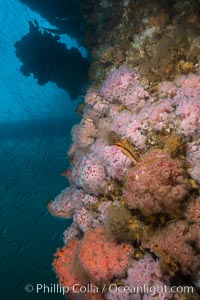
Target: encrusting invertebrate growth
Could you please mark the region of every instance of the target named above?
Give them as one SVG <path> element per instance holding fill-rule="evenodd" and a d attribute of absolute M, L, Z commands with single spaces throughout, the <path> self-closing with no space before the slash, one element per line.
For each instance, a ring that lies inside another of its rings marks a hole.
<path fill-rule="evenodd" d="M 100 90 L 89 90 L 86 96 L 86 104 L 82 120 L 91 120 L 87 122 L 81 122 L 73 131 L 73 143 L 69 153 L 74 162 L 67 173 L 70 186 L 63 190 L 49 206 L 50 210 L 54 215 L 73 218 L 72 224 L 65 232 L 64 236 L 65 246 L 57 252 L 54 262 L 54 268 L 62 284 L 71 286 L 69 295 L 72 299 L 76 299 L 69 276 L 73 282 L 94 283 L 100 288 L 105 283 L 116 284 L 120 283 L 122 287 L 129 286 L 134 282 L 136 274 L 141 277 L 141 284 L 148 283 L 153 286 L 158 282 L 160 286 L 168 287 L 161 299 L 182 299 L 183 295 L 170 293 L 170 284 L 177 281 L 178 275 L 180 284 L 184 285 L 185 276 L 189 277 L 191 282 L 197 282 L 196 275 L 200 270 L 199 259 L 200 244 L 199 199 L 199 190 L 200 174 L 196 170 L 200 156 L 200 146 L 197 140 L 197 135 L 200 131 L 200 88 L 200 76 L 191 74 L 182 76 L 173 82 L 161 83 L 158 90 L 159 98 L 153 101 L 153 95 L 148 94 L 146 87 L 141 84 L 139 74 L 128 66 L 124 65 L 109 74 Z M 123 299 L 154 299 L 149 292 L 136 294 L 134 298 L 129 289 Z M 119 294 L 113 295 L 109 290 L 105 290 L 103 294 L 97 294 L 102 299 L 121 299 Z M 168 84 L 175 91 L 171 97 L 167 98 Z M 95 295 L 87 293 L 80 299 L 93 299 Z M 140 265 L 147 274 L 145 278 L 139 272 Z M 74 267 L 74 254 L 79 267 Z M 102 124 L 104 124 L 104 135 L 102 135 Z M 123 104 L 123 111 L 117 108 Z M 162 296 L 158 292 L 157 299 Z M 70 249 L 74 248 L 73 255 Z"/>
<path fill-rule="evenodd" d="M 69 184 L 49 205 L 50 211 L 55 215 L 72 219 L 72 224 L 64 231 L 64 247 L 56 252 L 53 266 L 61 284 L 70 286 L 69 299 L 90 300 L 94 299 L 109 300 L 199 300 L 200 260 L 200 204 L 199 200 L 200 184 L 200 75 L 197 68 L 199 53 L 199 31 L 198 16 L 195 10 L 196 4 L 178 0 L 169 2 L 159 1 L 117 1 L 117 6 L 111 1 L 94 2 L 90 12 L 96 21 L 96 32 L 99 36 L 92 54 L 94 60 L 91 69 L 92 86 L 86 93 L 81 122 L 72 129 L 72 144 L 68 154 L 72 160 L 71 169 L 66 174 Z M 76 281 L 81 284 L 95 284 L 99 292 L 74 293 L 73 285 Z M 130 287 L 159 286 L 153 295 L 150 290 L 141 289 L 135 293 Z M 109 284 L 122 288 L 114 292 L 108 289 Z M 193 288 L 187 294 L 183 292 L 187 284 Z M 107 34 L 112 22 L 115 24 L 112 34 Z M 130 29 L 130 19 L 134 25 Z M 103 23 L 104 15 L 107 21 Z M 107 288 L 102 290 L 105 283 Z"/>

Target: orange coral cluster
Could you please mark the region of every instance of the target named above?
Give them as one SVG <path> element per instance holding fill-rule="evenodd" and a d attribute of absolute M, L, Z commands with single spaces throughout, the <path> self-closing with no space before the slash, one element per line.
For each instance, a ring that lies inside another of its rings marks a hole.
<path fill-rule="evenodd" d="M 66 286 L 70 288 L 68 289 L 72 289 L 74 285 L 79 283 L 82 284 L 81 280 L 77 274 L 75 266 L 76 264 L 76 252 L 79 244 L 79 240 L 71 240 L 70 242 L 61 249 L 58 249 L 55 255 L 55 258 L 53 263 L 53 267 L 57 274 L 59 278 L 60 283 L 64 286 Z"/>
<path fill-rule="evenodd" d="M 78 285 L 84 285 L 92 283 L 99 285 L 100 284 L 108 283 L 114 276 L 120 277 L 125 275 L 125 273 L 130 265 L 130 259 L 133 254 L 134 250 L 131 245 L 125 244 L 118 245 L 114 242 L 107 241 L 105 234 L 102 227 L 97 227 L 99 228 L 89 230 L 86 232 L 82 240 L 70 240 L 63 248 L 58 250 L 55 256 L 53 267 L 59 278 L 61 284 L 68 287 L 70 291 L 70 296 L 74 299 L 73 297 L 74 287 Z M 85 295 L 86 299 L 95 299 L 101 299 L 101 295 L 97 293 L 94 296 L 92 292 Z M 77 297 L 77 292 L 74 296 Z"/>
<path fill-rule="evenodd" d="M 83 268 L 91 279 L 96 283 L 100 283 L 109 282 L 113 277 L 118 276 L 123 276 L 125 272 L 129 266 L 129 262 L 130 258 L 134 251 L 132 246 L 127 244 L 123 244 L 119 245 L 115 242 L 107 241 L 105 234 L 102 227 L 99 227 L 94 230 L 90 230 L 86 232 L 83 239 L 80 243 L 79 254 L 78 253 L 79 260 Z"/>

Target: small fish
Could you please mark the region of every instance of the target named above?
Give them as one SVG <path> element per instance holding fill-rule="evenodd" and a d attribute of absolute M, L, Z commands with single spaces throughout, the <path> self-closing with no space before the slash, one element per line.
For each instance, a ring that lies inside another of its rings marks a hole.
<path fill-rule="evenodd" d="M 1 237 L 4 237 L 7 232 L 7 226 L 4 226 L 3 231 L 2 229 Z"/>
<path fill-rule="evenodd" d="M 24 280 L 19 280 L 21 281 L 17 284 L 17 288 L 22 289 L 20 288 L 24 288 Z"/>
<path fill-rule="evenodd" d="M 8 184 L 5 188 L 6 191 L 9 191 L 11 187 L 12 186 L 8 186 Z"/>
<path fill-rule="evenodd" d="M 43 215 L 43 217 L 48 217 L 49 215 L 49 214 L 48 210 L 46 210 Z"/>
<path fill-rule="evenodd" d="M 17 242 L 14 240 L 12 240 L 8 241 L 8 240 L 3 244 L 8 247 L 9 246 L 13 246 L 17 245 Z"/>
<path fill-rule="evenodd" d="M 18 250 L 18 255 L 20 255 L 24 252 L 25 246 L 23 244 Z"/>
<path fill-rule="evenodd" d="M 31 246 L 31 241 L 27 241 L 24 245 L 24 248 L 29 248 L 30 244 Z"/>
<path fill-rule="evenodd" d="M 29 209 L 26 208 L 21 211 L 18 211 L 17 214 L 18 215 L 21 217 L 26 215 L 29 214 Z"/>
<path fill-rule="evenodd" d="M 51 237 L 52 240 L 56 238 L 57 236 L 57 232 L 55 232 Z"/>
<path fill-rule="evenodd" d="M 64 177 L 67 177 L 68 176 L 68 172 L 70 171 L 67 170 L 65 170 L 61 172 L 60 175 Z"/>
<path fill-rule="evenodd" d="M 41 29 L 42 29 L 54 34 L 66 34 L 66 30 L 57 29 L 41 27 Z"/>
<path fill-rule="evenodd" d="M 24 202 L 24 200 L 28 200 L 29 196 L 27 193 L 23 194 L 21 192 L 17 192 L 16 197 L 14 198 L 19 199 L 20 199 L 20 202 L 15 204 L 17 205 L 16 206 L 18 209 L 23 208 L 24 208 L 26 202 Z"/>
<path fill-rule="evenodd" d="M 6 267 L 8 263 L 7 259 L 8 261 L 8 256 L 2 256 L 1 260 L 0 261 L 1 268 Z"/>
<path fill-rule="evenodd" d="M 64 17 L 62 18 L 57 16 L 55 19 L 56 21 L 60 22 L 69 21 L 69 18 L 68 17 Z"/>
<path fill-rule="evenodd" d="M 34 23 L 36 27 L 39 27 L 38 21 L 35 19 L 34 18 Z"/>
<path fill-rule="evenodd" d="M 39 218 L 38 216 L 37 219 L 33 220 L 33 222 L 31 224 L 32 228 L 36 227 L 41 220 L 40 216 Z"/>
<path fill-rule="evenodd" d="M 138 157 L 137 152 L 136 152 L 134 147 L 132 146 L 131 146 L 125 142 L 126 143 L 121 142 L 117 142 L 115 145 L 119 147 L 120 147 L 121 150 L 123 154 L 130 158 L 136 166 L 137 164 L 138 166 L 138 161 L 137 163 Z"/>
<path fill-rule="evenodd" d="M 30 169 L 30 168 L 32 165 L 32 160 L 30 159 L 26 160 L 28 159 L 26 159 L 22 161 L 21 164 L 21 169 L 25 168 Z"/>

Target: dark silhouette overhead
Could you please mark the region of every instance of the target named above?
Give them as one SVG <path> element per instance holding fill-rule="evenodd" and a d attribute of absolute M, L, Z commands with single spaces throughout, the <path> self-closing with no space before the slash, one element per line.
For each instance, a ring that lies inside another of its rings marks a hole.
<path fill-rule="evenodd" d="M 47 20 L 53 25 L 64 31 L 73 37 L 80 41 L 83 34 L 84 21 L 83 12 L 81 11 L 80 4 L 85 1 L 73 0 L 19 0 L 33 10 L 39 13 L 43 17 Z"/>
<path fill-rule="evenodd" d="M 54 36 L 49 32 L 40 29 L 36 21 L 34 25 L 31 21 L 30 23 L 30 30 L 27 35 L 23 36 L 21 40 L 15 43 L 16 53 L 17 56 L 23 64 L 20 70 L 26 76 L 33 74 L 41 86 L 50 81 L 56 83 L 58 87 L 67 90 L 71 97 L 73 99 L 77 98 L 81 92 L 82 88 L 87 84 L 88 78 L 89 63 L 87 59 L 82 57 L 78 49 L 74 48 L 68 49 L 64 43 L 59 42 L 59 36 Z"/>

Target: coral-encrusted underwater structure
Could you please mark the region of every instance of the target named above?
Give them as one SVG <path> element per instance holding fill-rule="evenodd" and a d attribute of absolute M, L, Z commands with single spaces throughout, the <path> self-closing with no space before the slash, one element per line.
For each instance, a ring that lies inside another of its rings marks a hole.
<path fill-rule="evenodd" d="M 134 0 L 109 0 L 95 1 L 88 1 L 82 7 L 87 17 L 85 21 L 88 26 L 87 30 L 86 45 L 90 50 L 92 60 L 90 75 L 92 86 L 86 95 L 81 122 L 72 129 L 73 142 L 68 152 L 71 162 L 71 168 L 65 172 L 70 184 L 48 206 L 52 215 L 73 219 L 72 223 L 64 233 L 64 247 L 56 251 L 53 267 L 59 279 L 60 284 L 69 288 L 68 299 L 83 300 L 167 300 L 200 300 L 200 116 L 200 21 L 200 1 L 164 0 Z M 83 293 L 82 287 L 87 287 Z"/>
<path fill-rule="evenodd" d="M 112 69 L 99 89 L 90 89 L 85 98 L 85 107 L 81 122 L 72 129 L 73 143 L 68 153 L 71 160 L 71 169 L 66 172 L 70 185 L 59 194 L 49 205 L 50 212 L 54 215 L 74 219 L 71 225 L 64 233 L 64 247 L 56 252 L 53 267 L 62 285 L 69 287 L 70 291 L 67 297 L 71 299 L 147 300 L 170 299 L 199 299 L 198 291 L 200 268 L 200 198 L 199 194 L 200 176 L 200 75 L 196 74 L 181 75 L 172 81 L 159 82 L 157 94 L 151 94 L 149 86 L 141 81 L 140 74 L 133 68 L 127 65 Z M 172 292 L 170 287 L 175 286 L 183 287 L 189 284 L 195 288 L 192 293 Z M 98 292 L 94 290 L 77 293 L 77 285 L 84 286 L 91 284 L 98 288 Z M 149 289 L 134 293 L 131 287 L 157 287 L 154 295 Z M 114 291 L 109 289 L 109 285 L 122 288 Z"/>

